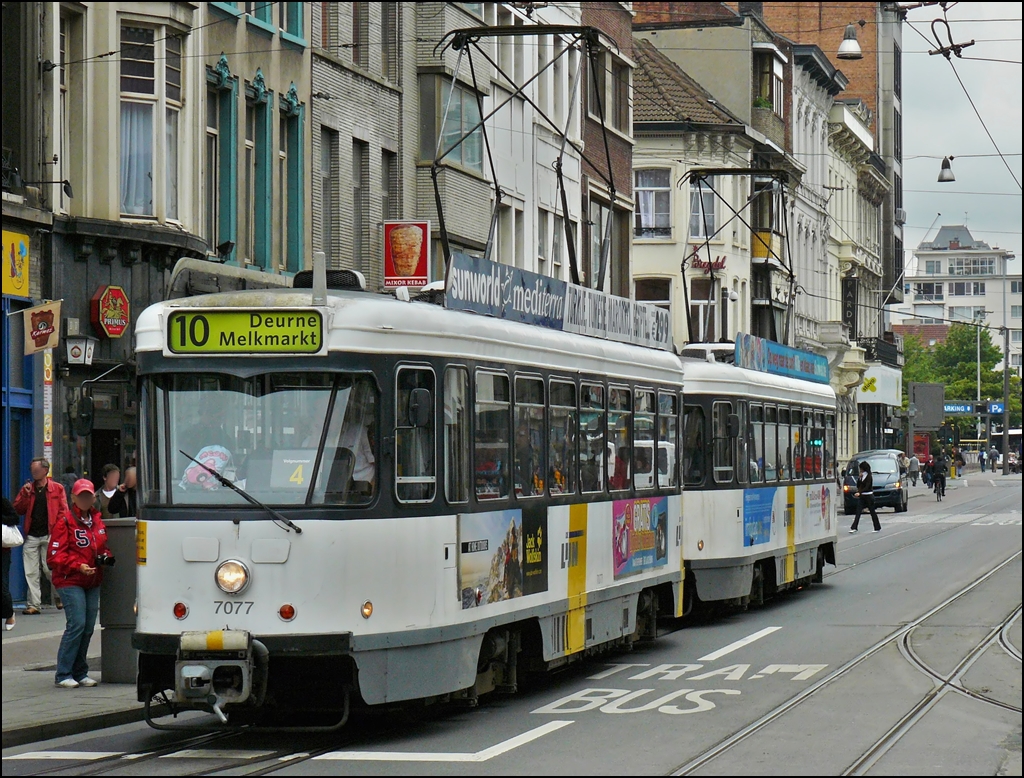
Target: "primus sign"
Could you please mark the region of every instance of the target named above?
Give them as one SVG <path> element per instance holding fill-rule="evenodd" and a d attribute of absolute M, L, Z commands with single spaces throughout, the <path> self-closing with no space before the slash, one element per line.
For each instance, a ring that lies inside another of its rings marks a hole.
<path fill-rule="evenodd" d="M 556 279 L 460 253 L 454 253 L 446 287 L 446 308 L 468 311 L 553 329 L 667 350 L 671 348 L 670 317 L 666 310 L 583 287 L 572 285 Z"/>

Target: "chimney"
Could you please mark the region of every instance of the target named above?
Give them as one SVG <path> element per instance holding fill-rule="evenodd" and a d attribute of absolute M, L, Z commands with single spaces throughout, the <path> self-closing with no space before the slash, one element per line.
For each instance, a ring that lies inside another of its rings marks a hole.
<path fill-rule="evenodd" d="M 763 2 L 739 2 L 738 5 L 739 13 L 742 15 L 755 15 L 760 18 L 763 18 Z"/>
<path fill-rule="evenodd" d="M 960 243 L 958 238 L 954 238 L 949 241 L 949 249 L 960 249 Z"/>

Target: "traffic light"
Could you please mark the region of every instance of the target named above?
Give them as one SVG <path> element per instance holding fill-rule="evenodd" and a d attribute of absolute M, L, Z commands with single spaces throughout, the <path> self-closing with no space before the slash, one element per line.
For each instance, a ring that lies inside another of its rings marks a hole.
<path fill-rule="evenodd" d="M 953 443 L 958 446 L 960 445 L 960 431 L 959 422 L 954 422 L 953 427 Z"/>

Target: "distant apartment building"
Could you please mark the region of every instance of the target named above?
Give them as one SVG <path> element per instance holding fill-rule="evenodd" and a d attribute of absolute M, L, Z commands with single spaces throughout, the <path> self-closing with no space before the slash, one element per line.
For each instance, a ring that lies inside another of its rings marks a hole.
<path fill-rule="evenodd" d="M 1021 260 L 1010 251 L 975 238 L 966 225 L 942 225 L 932 240 L 924 240 L 914 251 L 904 287 L 905 301 L 893 311 L 893 318 L 907 325 L 947 325 L 958 322 L 987 326 L 993 343 L 1003 352 L 1004 344 L 1001 328 L 1009 329 L 1009 366 L 1020 373 L 1022 342 L 1022 283 Z"/>

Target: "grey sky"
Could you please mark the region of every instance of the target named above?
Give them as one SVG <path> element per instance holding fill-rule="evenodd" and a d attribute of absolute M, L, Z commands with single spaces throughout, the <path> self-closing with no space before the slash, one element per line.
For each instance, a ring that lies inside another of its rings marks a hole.
<path fill-rule="evenodd" d="M 938 214 L 942 213 L 935 225 L 966 223 L 975 238 L 1008 249 L 1020 258 L 1022 222 L 1022 192 L 1000 159 L 945 57 L 926 53 L 937 46 L 931 32 L 931 21 L 944 15 L 940 6 L 934 5 L 910 10 L 903 32 L 903 113 L 904 205 L 907 215 L 905 249 L 915 249 Z M 1021 182 L 1022 120 L 1022 46 L 1021 3 L 1012 2 L 955 3 L 947 15 L 953 43 L 977 42 L 951 61 L 1017 179 Z M 937 183 L 942 156 L 955 155 L 952 167 L 956 182 Z M 968 57 L 1011 60 L 1018 63 L 975 61 Z M 944 44 L 948 44 L 944 25 L 935 24 Z"/>

